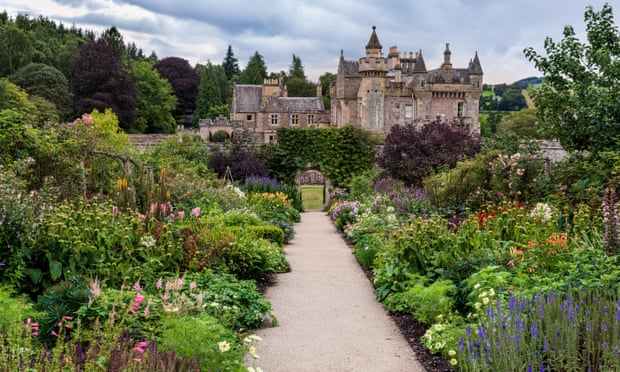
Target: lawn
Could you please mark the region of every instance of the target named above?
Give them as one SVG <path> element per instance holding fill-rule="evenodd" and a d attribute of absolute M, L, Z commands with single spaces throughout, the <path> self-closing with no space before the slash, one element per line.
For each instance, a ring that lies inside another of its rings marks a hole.
<path fill-rule="evenodd" d="M 301 189 L 303 204 L 305 210 L 323 210 L 323 186 L 307 185 L 302 185 Z"/>

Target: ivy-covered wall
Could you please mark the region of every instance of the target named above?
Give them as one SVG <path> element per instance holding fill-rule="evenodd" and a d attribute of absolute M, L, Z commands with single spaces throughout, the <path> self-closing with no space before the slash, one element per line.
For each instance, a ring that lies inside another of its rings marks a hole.
<path fill-rule="evenodd" d="M 295 176 L 298 170 L 313 167 L 319 169 L 337 187 L 346 187 L 352 177 L 372 167 L 375 160 L 375 149 L 377 142 L 370 133 L 356 126 L 346 126 L 339 128 L 279 128 L 277 132 L 277 144 L 264 145 L 261 151 L 261 156 L 271 170 L 272 176 L 285 183 L 293 184 Z"/>

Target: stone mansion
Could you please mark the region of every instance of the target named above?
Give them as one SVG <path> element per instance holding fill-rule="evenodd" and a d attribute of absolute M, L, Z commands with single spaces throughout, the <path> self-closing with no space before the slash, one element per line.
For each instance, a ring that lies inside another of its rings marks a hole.
<path fill-rule="evenodd" d="M 340 126 L 354 124 L 378 133 L 388 133 L 392 125 L 418 125 L 436 120 L 451 122 L 467 126 L 471 133 L 479 134 L 480 128 L 478 117 L 479 100 L 482 92 L 483 74 L 477 51 L 466 68 L 453 68 L 449 43 L 445 47 L 443 63 L 436 69 L 428 70 L 421 51 L 414 53 L 401 53 L 396 45 L 391 47 L 386 57 L 374 26 L 363 55 L 358 61 L 346 60 L 341 50 L 336 79 L 330 86 L 331 108 L 325 109 L 321 95 L 321 86 L 317 86 L 317 95 L 313 97 L 289 97 L 282 79 L 266 79 L 263 85 L 235 85 L 234 89 L 229 122 L 201 120 L 201 136 L 210 138 L 215 131 L 226 130 L 232 137 L 243 128 L 244 137 L 251 138 L 254 143 L 268 143 L 275 139 L 277 127 L 309 127 Z"/>

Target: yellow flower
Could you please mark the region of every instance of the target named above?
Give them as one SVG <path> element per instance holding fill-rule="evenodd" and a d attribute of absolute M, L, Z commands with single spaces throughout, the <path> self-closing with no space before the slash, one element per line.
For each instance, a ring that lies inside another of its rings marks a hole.
<path fill-rule="evenodd" d="M 454 356 L 456 355 L 456 351 L 451 349 L 450 351 L 449 349 L 448 355 L 450 356 Z"/>
<path fill-rule="evenodd" d="M 450 361 L 450 363 L 453 367 L 454 366 L 458 364 L 458 361 L 455 359 L 453 357 Z"/>
<path fill-rule="evenodd" d="M 489 303 L 489 299 L 488 297 L 484 297 L 483 299 L 482 297 L 482 301 L 484 305 L 487 305 Z"/>
<path fill-rule="evenodd" d="M 443 325 L 439 323 L 436 323 L 434 327 L 436 331 L 440 331 L 443 330 Z"/>

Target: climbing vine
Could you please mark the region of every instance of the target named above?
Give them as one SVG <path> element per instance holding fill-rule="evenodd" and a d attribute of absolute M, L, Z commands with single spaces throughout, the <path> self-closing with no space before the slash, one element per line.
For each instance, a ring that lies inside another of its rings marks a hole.
<path fill-rule="evenodd" d="M 356 126 L 345 126 L 340 128 L 279 128 L 277 132 L 278 144 L 267 144 L 261 150 L 261 156 L 272 172 L 272 176 L 286 183 L 292 183 L 296 172 L 309 166 L 319 168 L 323 174 L 331 180 L 334 186 L 345 187 L 353 176 L 371 168 L 375 159 L 375 147 L 377 142 L 370 133 Z"/>

